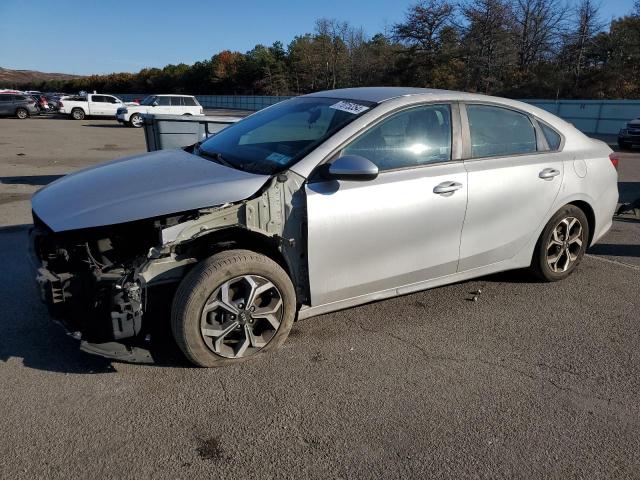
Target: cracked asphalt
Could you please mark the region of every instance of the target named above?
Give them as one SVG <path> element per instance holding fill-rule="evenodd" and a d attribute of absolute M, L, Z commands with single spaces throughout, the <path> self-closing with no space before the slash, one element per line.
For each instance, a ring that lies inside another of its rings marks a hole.
<path fill-rule="evenodd" d="M 0 120 L 0 265 L 0 436 L 0 478 L 194 478 L 198 476 L 242 478 L 640 478 L 640 221 L 630 217 L 617 219 L 611 232 L 587 255 L 577 271 L 566 282 L 539 284 L 522 272 L 509 272 L 367 305 L 298 322 L 282 350 L 228 369 L 193 369 L 177 356 L 169 355 L 159 366 L 131 365 L 94 358 L 78 351 L 76 342 L 50 321 L 37 296 L 26 254 L 27 196 L 53 176 L 118 155 L 144 150 L 143 133 L 138 130 L 112 128 L 109 121 Z M 622 200 L 640 197 L 640 153 L 624 154 L 620 169 Z M 124 150 L 110 154 L 98 148 L 111 144 Z M 85 123 L 106 128 L 84 128 Z"/>

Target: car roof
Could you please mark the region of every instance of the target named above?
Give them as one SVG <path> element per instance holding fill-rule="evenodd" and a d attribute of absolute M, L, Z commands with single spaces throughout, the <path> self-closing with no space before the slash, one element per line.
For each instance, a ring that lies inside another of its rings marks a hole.
<path fill-rule="evenodd" d="M 151 95 L 148 96 L 164 97 L 163 96 L 183 97 L 189 97 L 193 98 L 193 95 L 177 94 L 155 94 Z"/>
<path fill-rule="evenodd" d="M 326 97 L 356 100 L 379 103 L 399 97 L 412 95 L 431 94 L 456 93 L 451 91 L 438 89 L 417 88 L 409 87 L 360 87 L 356 88 L 349 88 L 321 91 L 305 95 L 311 97 Z"/>
<path fill-rule="evenodd" d="M 457 101 L 487 103 L 494 103 L 509 108 L 514 108 L 534 115 L 549 123 L 557 128 L 574 127 L 567 122 L 538 107 L 521 101 L 475 93 L 438 89 L 403 87 L 359 87 L 331 90 L 326 90 L 305 95 L 305 97 L 320 97 L 379 103 L 402 98 L 407 99 L 407 104 L 424 101 Z"/>

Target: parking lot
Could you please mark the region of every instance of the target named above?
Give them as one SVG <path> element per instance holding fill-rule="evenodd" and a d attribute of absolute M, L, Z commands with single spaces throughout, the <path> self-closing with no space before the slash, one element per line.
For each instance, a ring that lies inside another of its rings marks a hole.
<path fill-rule="evenodd" d="M 0 302 L 3 310 L 0 319 L 0 478 L 133 478 L 148 477 L 193 478 L 200 475 L 240 478 L 425 478 L 429 476 L 501 478 L 574 477 L 615 478 L 640 477 L 640 219 L 617 218 L 610 233 L 587 254 L 578 270 L 566 281 L 553 284 L 538 283 L 522 272 L 508 272 L 297 322 L 286 344 L 274 354 L 225 369 L 198 369 L 171 355 L 158 365 L 132 365 L 99 359 L 79 352 L 76 342 L 50 321 L 38 298 L 26 252 L 26 228 L 30 222 L 29 199 L 33 192 L 59 176 L 88 165 L 145 151 L 143 130 L 122 127 L 112 120 L 0 119 Z M 640 197 L 640 155 L 624 152 L 619 169 L 621 201 Z"/>

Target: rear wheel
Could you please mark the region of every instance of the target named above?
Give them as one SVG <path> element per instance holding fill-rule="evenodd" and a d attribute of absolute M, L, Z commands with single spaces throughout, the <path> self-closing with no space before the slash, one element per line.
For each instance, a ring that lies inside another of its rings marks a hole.
<path fill-rule="evenodd" d="M 18 108 L 16 111 L 16 114 L 17 118 L 22 119 L 26 119 L 28 116 L 28 112 L 26 109 L 22 108 Z"/>
<path fill-rule="evenodd" d="M 72 118 L 76 120 L 83 120 L 85 117 L 85 111 L 80 108 L 74 108 L 71 113 Z"/>
<path fill-rule="evenodd" d="M 583 211 L 574 205 L 566 205 L 552 217 L 543 231 L 537 243 L 532 262 L 531 269 L 536 276 L 545 281 L 557 281 L 568 277 L 581 261 L 588 245 L 589 233 L 589 224 Z"/>
<path fill-rule="evenodd" d="M 131 115 L 129 122 L 130 125 L 135 128 L 139 128 L 143 126 L 143 120 L 142 116 L 136 113 Z"/>
<path fill-rule="evenodd" d="M 215 367 L 238 362 L 260 353 L 275 349 L 285 341 L 293 323 L 296 307 L 295 290 L 287 274 L 277 263 L 265 256 L 246 250 L 231 250 L 213 256 L 197 265 L 182 281 L 175 296 L 172 311 L 172 330 L 177 343 L 187 358 L 198 366 Z"/>

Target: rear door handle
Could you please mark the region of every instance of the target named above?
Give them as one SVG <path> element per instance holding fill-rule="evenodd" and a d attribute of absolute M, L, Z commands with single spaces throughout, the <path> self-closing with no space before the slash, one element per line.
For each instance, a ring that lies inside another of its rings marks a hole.
<path fill-rule="evenodd" d="M 560 171 L 556 169 L 552 168 L 544 168 L 539 174 L 539 178 L 546 180 L 550 180 L 554 177 L 560 175 Z"/>
<path fill-rule="evenodd" d="M 436 194 L 444 195 L 448 195 L 452 194 L 457 190 L 461 189 L 464 186 L 460 183 L 452 181 L 448 181 L 440 183 L 432 191 Z"/>

